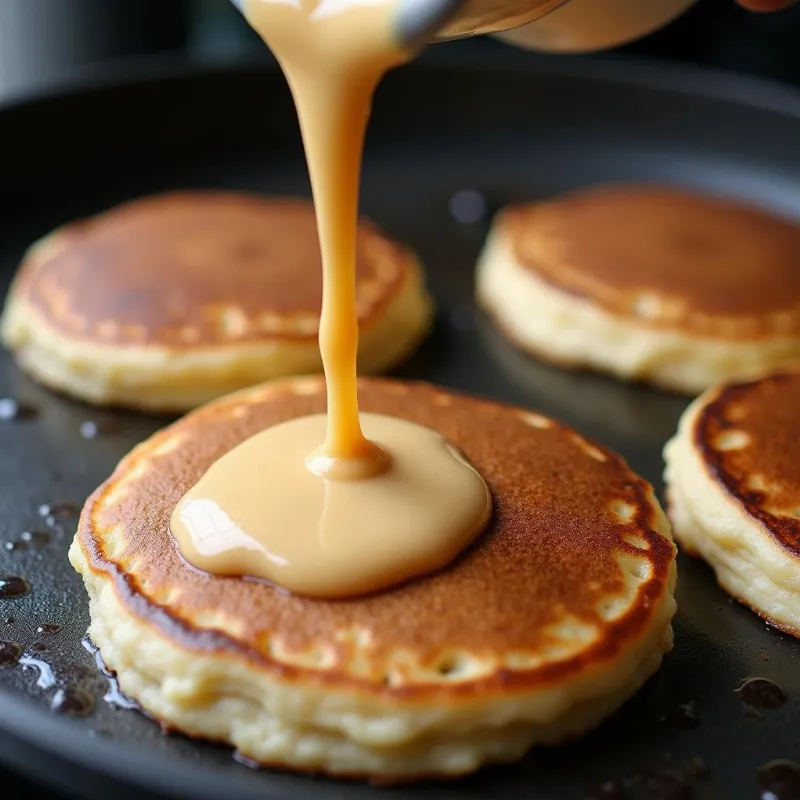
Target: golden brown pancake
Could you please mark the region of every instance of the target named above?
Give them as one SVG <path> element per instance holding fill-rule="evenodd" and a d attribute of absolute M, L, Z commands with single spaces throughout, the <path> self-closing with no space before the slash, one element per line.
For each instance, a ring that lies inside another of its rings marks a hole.
<path fill-rule="evenodd" d="M 4 339 L 24 368 L 45 383 L 90 401 L 156 409 L 183 410 L 226 392 L 267 379 L 322 370 L 316 340 L 321 302 L 321 264 L 313 205 L 305 200 L 266 198 L 233 192 L 169 193 L 137 200 L 91 218 L 62 227 L 34 246 L 25 258 L 11 292 L 4 320 Z M 389 367 L 412 349 L 430 324 L 430 302 L 422 284 L 418 261 L 408 248 L 386 237 L 371 223 L 363 220 L 358 233 L 357 290 L 363 369 L 372 373 Z"/>
<path fill-rule="evenodd" d="M 800 460 L 797 456 L 797 443 L 800 439 L 800 371 L 788 371 L 746 383 L 735 384 L 708 391 L 689 408 L 682 419 L 679 432 L 667 447 L 667 477 L 675 532 L 688 551 L 703 557 L 715 570 L 721 586 L 775 626 L 800 637 Z"/>
<path fill-rule="evenodd" d="M 481 261 L 478 296 L 500 326 L 519 346 L 561 364 L 599 369 L 630 379 L 642 379 L 692 394 L 717 382 L 800 360 L 800 225 L 739 203 L 672 188 L 647 185 L 612 185 L 583 190 L 550 201 L 507 208 L 499 215 Z"/>
<path fill-rule="evenodd" d="M 418 384 L 368 380 L 359 384 L 362 410 L 398 416 L 439 430 L 480 472 L 492 491 L 495 512 L 487 530 L 460 559 L 439 573 L 378 594 L 336 602 L 300 598 L 260 581 L 216 577 L 186 566 L 171 536 L 168 525 L 174 505 L 216 459 L 255 432 L 295 417 L 321 412 L 325 405 L 323 380 L 309 377 L 250 389 L 200 409 L 138 447 L 85 504 L 70 560 L 84 576 L 91 599 L 91 635 L 123 685 L 151 714 L 190 734 L 230 741 L 255 761 L 299 769 L 392 780 L 470 772 L 485 762 L 515 760 L 533 744 L 557 742 L 593 727 L 639 688 L 670 648 L 675 566 L 669 527 L 649 485 L 613 453 L 560 424 L 528 412 Z M 228 692 L 247 699 L 246 706 L 225 705 Z M 242 713 L 253 724 L 237 726 L 234 713 Z"/>

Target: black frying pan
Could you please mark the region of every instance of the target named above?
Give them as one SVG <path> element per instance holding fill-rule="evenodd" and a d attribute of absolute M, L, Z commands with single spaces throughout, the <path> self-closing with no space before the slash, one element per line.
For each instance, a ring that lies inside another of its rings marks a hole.
<path fill-rule="evenodd" d="M 420 251 L 441 307 L 436 330 L 402 374 L 540 409 L 563 418 L 622 451 L 634 467 L 660 486 L 661 448 L 686 404 L 683 399 L 590 375 L 565 373 L 522 357 L 488 328 L 472 306 L 472 269 L 488 223 L 465 224 L 454 221 L 448 207 L 453 192 L 468 188 L 482 191 L 490 207 L 610 179 L 657 179 L 745 197 L 800 217 L 800 97 L 779 88 L 716 74 L 630 62 L 541 61 L 531 58 L 531 69 L 469 71 L 441 65 L 410 67 L 391 76 L 378 94 L 366 158 L 363 201 L 365 211 Z M 222 748 L 170 735 L 136 712 L 116 710 L 101 700 L 107 685 L 80 644 L 89 619 L 82 584 L 65 561 L 75 518 L 67 509 L 51 524 L 37 512 L 41 504 L 80 503 L 127 450 L 166 420 L 94 410 L 33 386 L 5 356 L 0 363 L 0 392 L 31 404 L 38 418 L 0 424 L 0 542 L 15 541 L 24 530 L 45 530 L 51 537 L 42 547 L 0 551 L 0 573 L 19 573 L 31 580 L 31 595 L 0 602 L 0 638 L 48 648 L 37 656 L 52 666 L 58 686 L 81 686 L 95 698 L 95 711 L 82 719 L 53 713 L 48 707 L 57 688 L 38 688 L 36 669 L 0 668 L 0 761 L 76 796 L 140 796 L 143 791 L 174 797 L 243 800 L 251 798 L 376 798 L 382 792 L 367 786 L 248 770 Z M 163 77 L 103 85 L 0 111 L 0 263 L 4 280 L 10 277 L 26 245 L 58 224 L 143 193 L 177 187 L 233 187 L 276 193 L 306 193 L 307 180 L 292 106 L 281 76 L 271 69 L 238 68 L 196 72 L 175 70 Z M 458 783 L 390 790 L 394 798 L 526 797 L 580 799 L 603 780 L 629 781 L 635 797 L 683 798 L 686 794 L 648 794 L 690 759 L 703 758 L 712 776 L 705 781 L 693 769 L 693 796 L 729 800 L 759 797 L 756 769 L 770 759 L 799 756 L 800 646 L 727 599 L 704 566 L 682 558 L 675 649 L 662 670 L 625 709 L 583 741 L 561 749 L 536 752 L 517 766 L 491 768 Z M 734 689 L 752 674 L 775 679 L 790 696 L 784 707 L 747 716 Z M 86 419 L 99 423 L 101 436 L 85 440 L 80 429 Z M 64 626 L 56 635 L 35 632 L 46 621 Z"/>

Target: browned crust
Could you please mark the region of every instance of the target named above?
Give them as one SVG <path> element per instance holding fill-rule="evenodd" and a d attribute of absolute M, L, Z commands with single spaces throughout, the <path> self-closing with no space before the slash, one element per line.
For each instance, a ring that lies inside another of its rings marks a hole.
<path fill-rule="evenodd" d="M 550 201 L 507 207 L 494 223 L 511 244 L 517 262 L 557 289 L 586 300 L 615 315 L 631 319 L 649 328 L 677 330 L 707 338 L 738 340 L 797 336 L 800 332 L 800 225 L 742 204 L 663 186 L 641 185 L 610 185 L 581 190 Z M 637 299 L 651 294 L 669 304 L 655 317 L 637 311 Z"/>
<path fill-rule="evenodd" d="M 800 559 L 800 461 L 797 457 L 797 443 L 800 438 L 800 370 L 786 370 L 767 377 L 722 387 L 700 409 L 694 423 L 694 444 L 712 477 L 745 512 L 759 523 L 792 558 Z M 723 450 L 714 445 L 719 435 L 730 431 L 741 431 L 749 437 L 749 444 L 739 449 Z M 764 490 L 756 490 L 747 485 L 756 474 L 766 481 Z M 789 516 L 793 510 L 797 516 Z"/>
<path fill-rule="evenodd" d="M 309 201 L 293 198 L 273 198 L 230 192 L 198 191 L 169 193 L 135 200 L 93 217 L 61 227 L 26 255 L 12 289 L 13 301 L 23 302 L 54 330 L 69 338 L 109 345 L 159 346 L 182 350 L 284 340 L 312 341 L 316 337 L 321 300 L 321 263 L 313 206 Z M 371 325 L 400 293 L 417 262 L 411 250 L 385 236 L 372 222 L 361 220 L 357 248 L 358 313 L 361 326 Z"/>
<path fill-rule="evenodd" d="M 211 576 L 185 565 L 168 531 L 169 516 L 177 500 L 223 452 L 264 427 L 324 408 L 323 380 L 306 378 L 304 394 L 293 393 L 291 380 L 271 387 L 262 402 L 247 404 L 244 417 L 227 413 L 252 391 L 219 401 L 179 421 L 135 450 L 88 500 L 81 516 L 77 538 L 93 571 L 111 578 L 126 608 L 184 648 L 242 659 L 280 680 L 355 690 L 401 700 L 422 700 L 435 694 L 438 703 L 556 683 L 616 656 L 648 630 L 655 610 L 668 592 L 674 545 L 654 530 L 656 510 L 650 501 L 650 487 L 616 455 L 561 426 L 538 430 L 522 420 L 519 409 L 445 392 L 427 385 L 368 380 L 359 384 L 362 410 L 396 415 L 440 430 L 482 472 L 493 493 L 496 511 L 487 531 L 470 550 L 446 570 L 386 592 L 345 601 L 318 601 L 293 596 L 266 583 Z M 397 646 L 413 650 L 422 662 L 432 664 L 443 651 L 454 649 L 480 655 L 541 648 L 552 640 L 545 629 L 570 614 L 600 627 L 598 640 L 575 657 L 529 670 L 500 668 L 474 681 L 385 685 L 382 665 Z M 600 599 L 623 592 L 623 575 L 615 559 L 620 552 L 647 559 L 653 569 L 626 614 L 612 623 L 604 622 L 596 610 Z M 336 650 L 338 668 L 317 671 L 285 664 L 271 657 L 266 642 L 270 635 L 278 635 L 291 650 L 326 644 Z M 375 670 L 364 678 L 345 671 L 351 652 L 332 633 L 344 629 L 368 629 L 373 637 L 369 653 Z M 144 472 L 114 506 L 105 502 L 122 478 L 166 442 L 182 436 L 178 447 L 158 457 L 158 470 Z M 192 618 L 206 609 L 222 610 L 243 623 L 245 633 L 240 637 L 194 628 Z M 116 560 L 104 552 L 102 529 L 118 523 L 125 527 L 126 549 Z M 179 608 L 168 609 L 154 600 L 159 591 L 176 586 L 183 589 Z M 635 511 L 625 524 L 607 508 L 612 498 L 624 499 Z M 646 540 L 646 552 L 623 540 L 626 533 Z M 121 563 L 135 557 L 141 562 L 134 576 Z M 587 454 L 588 448 L 601 455 L 602 461 Z"/>

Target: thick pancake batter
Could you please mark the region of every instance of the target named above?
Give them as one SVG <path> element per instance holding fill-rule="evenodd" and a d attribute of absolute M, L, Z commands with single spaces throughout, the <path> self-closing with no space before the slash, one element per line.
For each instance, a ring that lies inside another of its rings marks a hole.
<path fill-rule="evenodd" d="M 448 564 L 473 539 L 488 519 L 492 503 L 481 478 L 438 433 L 416 424 L 388 416 L 367 414 L 360 420 L 367 434 L 391 453 L 391 467 L 367 479 L 322 478 L 309 469 L 305 458 L 324 437 L 326 415 L 305 416 L 270 428 L 246 440 L 234 452 L 216 462 L 179 504 L 173 531 L 181 531 L 182 550 L 193 564 L 218 574 L 259 574 L 302 595 L 332 597 L 366 593 Z M 235 516 L 235 523 L 222 509 Z"/>
<path fill-rule="evenodd" d="M 299 594 L 334 597 L 376 590 L 444 566 L 478 535 L 490 516 L 491 502 L 487 486 L 473 468 L 433 430 L 389 417 L 370 417 L 369 430 L 374 439 L 365 437 L 359 416 L 356 377 L 358 329 L 355 301 L 355 262 L 360 172 L 364 136 L 375 88 L 386 71 L 411 57 L 394 42 L 394 1 L 301 0 L 297 3 L 249 1 L 246 18 L 272 49 L 286 76 L 295 99 L 307 157 L 316 209 L 323 268 L 323 297 L 319 341 L 327 383 L 327 418 L 302 419 L 264 431 L 223 456 L 177 506 L 170 525 L 184 556 L 194 565 L 218 574 L 244 574 L 270 579 Z"/>

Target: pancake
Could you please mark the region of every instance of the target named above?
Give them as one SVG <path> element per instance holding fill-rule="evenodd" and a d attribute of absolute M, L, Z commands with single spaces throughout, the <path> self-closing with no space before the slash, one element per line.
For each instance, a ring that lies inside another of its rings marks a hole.
<path fill-rule="evenodd" d="M 681 419 L 678 432 L 665 449 L 670 514 L 677 539 L 688 552 L 702 557 L 714 570 L 721 586 L 775 627 L 800 638 L 800 461 L 797 457 L 797 442 L 800 438 L 800 371 L 790 370 L 749 382 L 728 385 L 708 391 L 692 404 Z"/>
<path fill-rule="evenodd" d="M 85 220 L 61 227 L 29 249 L 11 290 L 2 323 L 2 338 L 22 368 L 46 385 L 89 402 L 158 411 L 182 411 L 239 388 L 279 377 L 322 371 L 317 337 L 321 300 L 321 263 L 313 206 L 309 201 L 210 191 L 166 194 L 140 199 Z M 416 257 L 408 248 L 387 238 L 369 221 L 360 222 L 357 258 L 357 305 L 360 327 L 360 371 L 370 374 L 386 370 L 410 354 L 429 327 L 432 308 Z"/>
<path fill-rule="evenodd" d="M 671 647 L 675 564 L 670 529 L 651 488 L 617 456 L 567 428 L 530 412 L 449 393 L 429 385 L 369 379 L 360 382 L 361 409 L 404 418 L 440 431 L 481 473 L 493 493 L 494 517 L 477 543 L 447 568 L 388 591 L 340 601 L 306 600 L 260 581 L 215 577 L 183 563 L 168 528 L 173 507 L 213 462 L 245 438 L 269 426 L 325 409 L 324 382 L 313 376 L 251 388 L 192 413 L 136 448 L 86 503 L 70 553 L 71 564 L 83 575 L 90 598 L 91 636 L 122 685 L 154 717 L 191 735 L 229 742 L 256 763 L 391 782 L 471 772 L 484 763 L 517 760 L 534 744 L 554 744 L 594 727 L 641 687 Z"/>
<path fill-rule="evenodd" d="M 496 219 L 478 266 L 478 299 L 504 333 L 522 349 L 564 366 L 590 368 L 630 380 L 646 381 L 680 393 L 695 394 L 718 383 L 800 361 L 800 226 L 762 211 L 722 199 L 701 196 L 684 190 L 648 185 L 614 185 L 579 191 L 550 201 L 505 208 Z"/>

